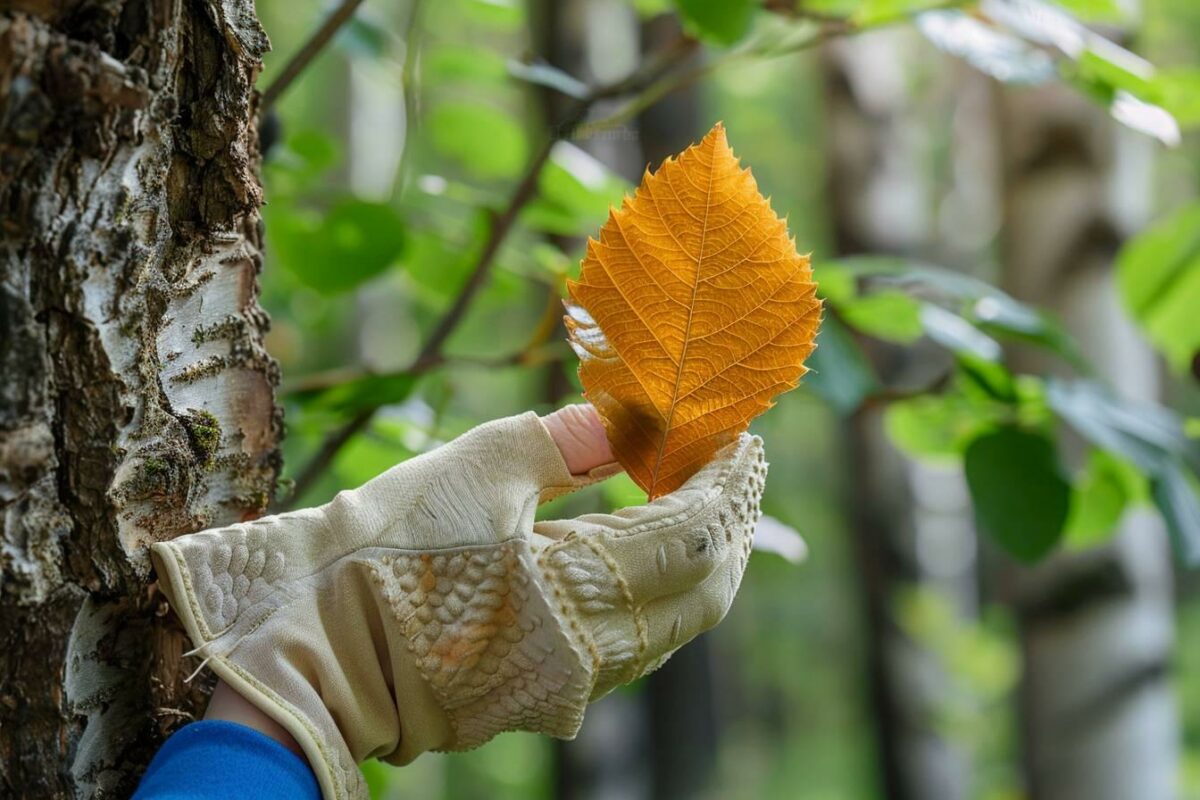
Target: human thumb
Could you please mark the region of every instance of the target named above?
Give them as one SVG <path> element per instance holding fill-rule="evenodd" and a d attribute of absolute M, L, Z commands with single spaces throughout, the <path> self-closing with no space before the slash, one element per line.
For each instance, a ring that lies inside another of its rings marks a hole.
<path fill-rule="evenodd" d="M 581 475 L 615 460 L 608 442 L 605 429 L 594 407 L 589 404 L 577 404 L 564 407 L 542 418 L 544 424 L 561 453 L 571 474 Z"/>

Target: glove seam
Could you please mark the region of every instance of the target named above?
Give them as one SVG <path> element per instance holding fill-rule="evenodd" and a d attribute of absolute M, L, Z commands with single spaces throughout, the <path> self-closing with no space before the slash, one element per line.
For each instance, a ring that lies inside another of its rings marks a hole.
<path fill-rule="evenodd" d="M 587 630 L 581 614 L 567 596 L 547 559 L 555 553 L 576 542 L 587 548 L 606 565 L 616 582 L 628 610 L 634 621 L 637 639 L 637 648 L 628 673 L 629 677 L 617 683 L 628 683 L 639 675 L 648 644 L 648 629 L 644 616 L 634 600 L 627 581 L 613 558 L 587 537 L 571 532 L 566 538 L 542 550 L 538 555 L 537 563 L 542 575 L 551 583 L 559 609 L 569 622 L 571 628 L 586 644 L 593 663 L 592 691 L 602 668 L 602 662 L 593 637 Z"/>
<path fill-rule="evenodd" d="M 210 628 L 199 605 L 191 575 L 181 551 L 173 542 L 165 542 L 166 548 L 170 553 L 178 575 L 184 584 L 186 601 L 194 622 L 202 635 L 205 645 L 213 641 L 216 637 Z"/>
<path fill-rule="evenodd" d="M 326 770 L 335 774 L 334 763 L 322 742 L 318 731 L 288 702 L 248 672 L 223 656 L 214 656 L 214 660 L 233 672 L 272 702 L 278 710 L 285 713 L 306 731 L 311 744 L 317 751 Z M 334 780 L 335 798 L 345 797 L 340 783 Z"/>
<path fill-rule="evenodd" d="M 584 631 L 577 612 L 567 603 L 564 590 L 554 573 L 544 561 L 552 551 L 556 551 L 556 545 L 538 552 L 536 562 L 542 577 L 550 586 L 554 594 L 556 604 L 577 641 L 584 644 L 592 663 L 592 686 L 589 690 L 589 694 L 595 683 L 595 678 L 598 673 L 600 662 L 599 654 L 592 637 Z"/>

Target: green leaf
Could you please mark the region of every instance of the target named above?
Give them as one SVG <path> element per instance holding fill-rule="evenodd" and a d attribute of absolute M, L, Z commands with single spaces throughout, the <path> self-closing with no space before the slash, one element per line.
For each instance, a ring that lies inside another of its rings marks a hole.
<path fill-rule="evenodd" d="M 830 262 L 821 266 L 815 271 L 814 276 L 818 284 L 818 295 L 832 304 L 837 305 L 852 301 L 857 295 L 856 279 L 853 273 L 836 262 Z"/>
<path fill-rule="evenodd" d="M 485 47 L 469 47 L 464 45 L 446 44 L 438 44 L 422 53 L 421 65 L 424 79 L 431 83 L 462 82 L 476 84 L 501 84 L 509 77 L 506 63 L 502 55 Z"/>
<path fill-rule="evenodd" d="M 379 59 L 389 54 L 397 38 L 383 24 L 360 11 L 349 19 L 344 27 L 339 31 L 335 41 L 339 48 L 351 56 L 372 59 Z"/>
<path fill-rule="evenodd" d="M 287 137 L 285 144 L 286 151 L 297 159 L 294 164 L 302 165 L 304 171 L 311 174 L 321 173 L 335 166 L 340 160 L 341 156 L 337 140 L 325 133 L 314 129 L 303 129 L 295 132 Z"/>
<path fill-rule="evenodd" d="M 686 25 L 699 37 L 727 47 L 742 38 L 749 30 L 758 2 L 754 0 L 675 0 L 675 4 Z"/>
<path fill-rule="evenodd" d="M 831 16 L 849 17 L 861 4 L 863 0 L 797 0 L 796 6 L 802 6 L 805 10 Z"/>
<path fill-rule="evenodd" d="M 1002 355 L 1000 345 L 961 316 L 931 303 L 924 303 L 920 310 L 920 321 L 926 334 L 931 339 L 954 353 L 968 355 L 987 361 L 999 361 Z"/>
<path fill-rule="evenodd" d="M 835 318 L 827 317 L 822 322 L 817 338 L 817 345 L 806 365 L 812 370 L 804 379 L 804 384 L 840 413 L 847 414 L 857 409 L 864 399 L 878 389 L 878 381 L 866 357 L 848 329 Z"/>
<path fill-rule="evenodd" d="M 928 11 L 944 4 L 943 0 L 860 0 L 856 3 L 842 3 L 836 2 L 829 4 L 835 7 L 840 6 L 854 9 L 849 20 L 858 28 L 878 26 L 902 20 L 906 17 Z"/>
<path fill-rule="evenodd" d="M 439 231 L 422 230 L 412 233 L 401 262 L 405 273 L 423 293 L 432 306 L 440 308 L 446 298 L 459 291 L 477 256 L 480 244 L 486 234 L 486 225 L 481 222 L 474 225 L 462 242 Z"/>
<path fill-rule="evenodd" d="M 1179 124 L 1167 109 L 1162 108 L 1159 87 L 1155 84 L 1153 66 L 1138 56 L 1103 38 L 1091 36 L 1088 45 L 1071 68 L 1066 69 L 1067 76 L 1100 101 L 1110 106 L 1110 112 L 1114 119 L 1128 127 L 1156 138 L 1169 146 L 1176 146 L 1180 140 Z"/>
<path fill-rule="evenodd" d="M 515 31 L 521 28 L 525 20 L 525 13 L 523 5 L 519 0 L 462 0 L 456 3 L 445 3 L 455 11 L 461 9 L 465 14 L 467 20 L 502 31 Z"/>
<path fill-rule="evenodd" d="M 1177 461 L 1171 461 L 1151 482 L 1152 495 L 1166 523 L 1181 560 L 1190 567 L 1200 564 L 1200 487 L 1195 476 Z"/>
<path fill-rule="evenodd" d="M 1137 96 L 1146 96 L 1151 90 L 1152 68 L 1141 58 L 1109 42 L 1100 50 L 1090 47 L 1080 54 L 1076 62 L 1077 77 L 1090 84 L 1099 84 L 1107 87 L 1111 90 L 1123 89 Z"/>
<path fill-rule="evenodd" d="M 1178 145 L 1180 138 L 1179 124 L 1162 105 L 1162 98 L 1153 82 L 1154 68 L 1149 62 L 1117 44 L 1095 33 L 1057 5 L 1039 0 L 1024 0 L 1024 2 L 988 2 L 981 8 L 986 16 L 1029 42 L 1054 48 L 1068 58 L 1060 63 L 1063 74 L 1100 103 L 1108 106 L 1112 117 L 1128 127 L 1154 137 L 1170 146 Z M 1090 15 L 1105 11 L 1090 0 L 1080 0 L 1077 4 Z"/>
<path fill-rule="evenodd" d="M 1182 127 L 1189 128 L 1200 126 L 1200 69 L 1194 68 L 1172 70 L 1161 70 L 1151 80 L 1152 95 L 1157 98 L 1160 104 L 1173 115 Z"/>
<path fill-rule="evenodd" d="M 1179 461 L 1200 472 L 1200 443 L 1186 437 L 1181 419 L 1172 411 L 1151 403 L 1136 403 L 1117 397 L 1100 385 L 1087 381 L 1067 382 L 1049 379 L 1046 385 L 1046 398 L 1051 408 L 1081 435 L 1094 444 L 1131 462 L 1147 475 L 1153 476 Z"/>
<path fill-rule="evenodd" d="M 435 148 L 440 155 L 458 162 L 476 177 L 484 179 L 510 178 L 519 173 L 528 160 L 528 143 L 522 127 L 512 116 L 485 103 L 445 102 L 433 108 L 426 121 Z"/>
<path fill-rule="evenodd" d="M 1040 346 L 1056 353 L 1082 372 L 1090 372 L 1091 368 L 1080 351 L 1075 341 L 1057 319 L 1042 311 L 1019 302 L 1005 294 L 998 291 L 975 299 L 968 311 L 968 319 L 986 333 L 1001 335 Z"/>
<path fill-rule="evenodd" d="M 914 458 L 933 461 L 949 461 L 959 459 L 971 441 L 984 431 L 994 425 L 994 415 L 988 413 L 988 407 L 970 401 L 956 391 L 943 394 L 930 394 L 891 403 L 885 412 L 884 423 L 886 433 L 898 449 Z"/>
<path fill-rule="evenodd" d="M 289 133 L 280 145 L 271 149 L 264 165 L 264 170 L 269 189 L 270 204 L 284 204 L 291 199 L 312 189 L 341 158 L 339 147 L 335 139 L 321 131 L 309 128 Z"/>
<path fill-rule="evenodd" d="M 1117 0 L 1056 0 L 1058 5 L 1062 7 L 1081 20 L 1091 23 L 1119 23 L 1123 21 L 1128 21 L 1129 15 Z"/>
<path fill-rule="evenodd" d="M 987 402 L 996 401 L 1007 404 L 1014 404 L 1019 400 L 1016 381 L 1010 371 L 1001 363 L 980 358 L 970 353 L 960 353 L 956 358 L 960 385 L 968 396 L 974 395 L 979 399 Z"/>
<path fill-rule="evenodd" d="M 643 19 L 650 19 L 670 11 L 672 6 L 671 0 L 631 0 L 631 3 L 638 15 Z"/>
<path fill-rule="evenodd" d="M 529 204 L 521 216 L 522 223 L 538 230 L 568 236 L 588 235 L 598 229 L 606 220 L 610 207 L 621 203 L 630 185 L 585 151 L 567 142 L 560 142 L 555 145 L 550 159 L 539 176 L 539 197 Z"/>
<path fill-rule="evenodd" d="M 1071 506 L 1064 539 L 1068 547 L 1085 548 L 1107 541 L 1115 531 L 1127 506 L 1147 499 L 1146 479 L 1130 464 L 1103 450 L 1096 449 L 1091 451 L 1084 471 L 1077 481 L 1072 491 Z"/>
<path fill-rule="evenodd" d="M 1195 318 L 1200 305 L 1200 204 L 1192 204 L 1178 210 L 1129 241 L 1118 256 L 1116 267 L 1118 287 L 1126 307 L 1157 348 L 1161 350 L 1172 368 L 1178 372 L 1186 372 L 1200 347 L 1200 326 Z"/>
<path fill-rule="evenodd" d="M 1169 111 L 1154 103 L 1149 102 L 1126 91 L 1118 90 L 1109 109 L 1112 118 L 1131 129 L 1153 137 L 1169 147 L 1179 146 L 1181 140 L 1181 131 L 1178 123 Z"/>
<path fill-rule="evenodd" d="M 888 256 L 857 256 L 837 260 L 824 266 L 817 279 L 823 283 L 830 283 L 830 272 L 833 276 L 833 290 L 821 286 L 819 290 L 835 305 L 854 293 L 853 278 L 860 277 L 874 284 L 894 286 L 908 294 L 930 298 L 951 306 L 966 305 L 965 318 L 985 332 L 1001 334 L 1039 345 L 1059 354 L 1079 369 L 1086 366 L 1076 344 L 1057 321 L 1040 311 L 1018 301 L 990 284 L 966 274 L 940 267 Z"/>
<path fill-rule="evenodd" d="M 386 270 L 400 254 L 405 242 L 404 222 L 390 205 L 345 197 L 336 203 L 325 216 L 297 211 L 280 202 L 267 208 L 265 212 L 267 235 L 283 265 L 306 285 L 323 292 L 340 292 L 352 289 Z"/>
<path fill-rule="evenodd" d="M 920 338 L 923 332 L 920 305 L 914 298 L 897 290 L 882 290 L 840 302 L 836 306 L 843 321 L 855 330 L 878 339 L 904 344 L 910 344 Z"/>
<path fill-rule="evenodd" d="M 410 396 L 417 382 L 417 377 L 407 374 L 367 375 L 321 390 L 295 392 L 291 396 L 307 408 L 316 411 L 329 411 L 347 415 L 365 408 L 401 403 Z"/>
<path fill-rule="evenodd" d="M 1060 473 L 1053 442 L 1045 435 L 1013 427 L 1003 427 L 975 439 L 967 448 L 964 459 L 965 474 L 980 525 L 1003 549 L 1024 563 L 1033 563 L 1049 553 L 1061 538 L 1069 512 L 1070 486 Z"/>

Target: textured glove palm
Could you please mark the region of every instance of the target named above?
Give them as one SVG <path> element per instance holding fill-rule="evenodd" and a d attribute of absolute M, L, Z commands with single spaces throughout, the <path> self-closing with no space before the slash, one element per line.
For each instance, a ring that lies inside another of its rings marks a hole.
<path fill-rule="evenodd" d="M 609 514 L 534 524 L 536 504 L 604 476 L 572 477 L 542 422 L 532 413 L 487 423 L 429 454 L 412 459 L 323 506 L 190 535 L 153 546 L 152 553 L 164 590 L 208 664 L 230 685 L 290 731 L 307 755 L 327 798 L 366 797 L 357 763 L 375 756 L 402 765 L 426 750 L 459 750 L 479 745 L 503 730 L 530 730 L 568 739 L 578 731 L 586 703 L 660 665 L 675 649 L 719 621 L 728 609 L 745 568 L 766 470 L 760 439 L 743 435 L 681 489 L 647 505 Z"/>

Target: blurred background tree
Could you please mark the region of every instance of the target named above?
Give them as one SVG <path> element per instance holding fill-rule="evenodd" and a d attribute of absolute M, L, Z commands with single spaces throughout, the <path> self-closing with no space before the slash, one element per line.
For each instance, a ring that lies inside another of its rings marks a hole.
<path fill-rule="evenodd" d="M 401 770 L 367 768 L 377 797 L 1200 798 L 1200 696 L 1175 677 L 1200 658 L 1200 617 L 1188 568 L 1200 553 L 1200 506 L 1196 493 L 1200 274 L 1197 140 L 1187 132 L 1200 122 L 1200 14 L 1185 1 L 774 2 L 449 0 L 362 6 L 274 109 L 282 136 L 265 161 L 267 252 L 263 299 L 275 322 L 267 344 L 283 365 L 288 426 L 284 473 L 296 483 L 283 505 L 314 504 L 489 417 L 578 400 L 578 382 L 558 324 L 562 279 L 575 273 L 584 243 L 643 173 L 723 119 L 736 149 L 813 260 L 829 308 L 809 379 L 755 426 L 768 442 L 773 466 L 765 511 L 805 535 L 811 556 L 802 569 L 772 555 L 756 555 L 731 618 L 648 679 L 599 703 L 572 744 L 510 734 L 472 754 L 429 757 Z M 260 4 L 275 47 L 263 80 L 267 86 L 328 10 L 319 4 Z M 608 509 L 641 499 L 632 484 L 616 480 L 547 513 Z"/>

